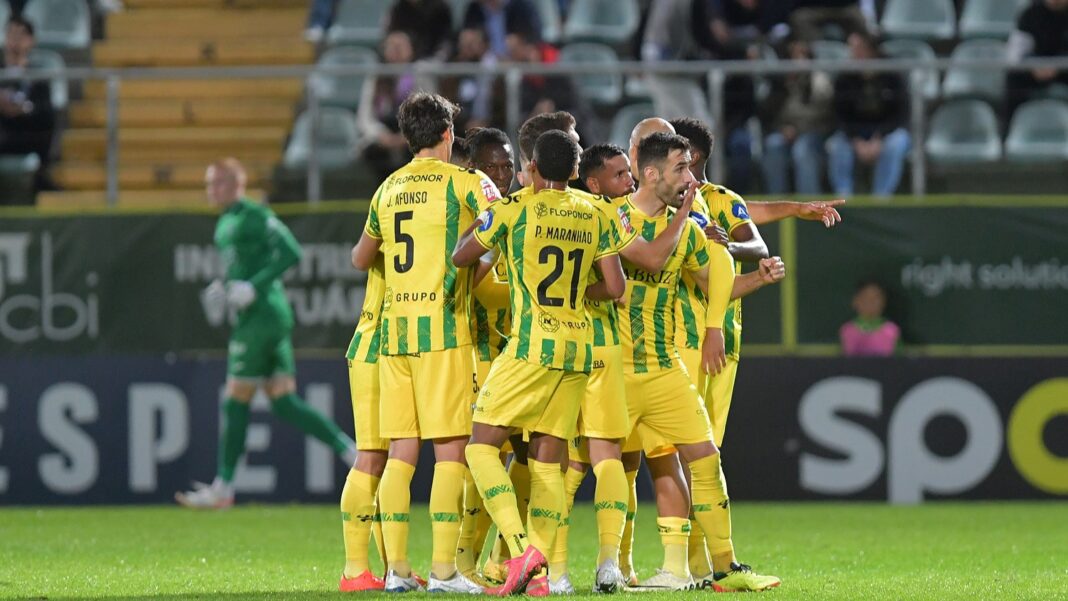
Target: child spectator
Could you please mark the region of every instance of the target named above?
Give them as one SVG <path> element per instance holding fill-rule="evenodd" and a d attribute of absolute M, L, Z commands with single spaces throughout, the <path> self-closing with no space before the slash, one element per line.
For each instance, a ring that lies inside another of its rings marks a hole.
<path fill-rule="evenodd" d="M 896 351 L 900 337 L 900 329 L 896 324 L 886 319 L 883 314 L 886 306 L 887 294 L 885 288 L 878 281 L 868 280 L 861 283 L 857 288 L 852 301 L 852 305 L 857 314 L 856 318 L 844 324 L 839 331 L 843 354 L 850 357 L 891 357 Z"/>

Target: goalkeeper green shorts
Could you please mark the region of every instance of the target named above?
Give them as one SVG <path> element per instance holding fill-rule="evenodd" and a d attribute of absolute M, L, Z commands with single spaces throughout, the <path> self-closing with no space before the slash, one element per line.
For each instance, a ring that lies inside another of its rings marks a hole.
<path fill-rule="evenodd" d="M 269 379 L 276 376 L 295 376 L 295 364 L 290 329 L 238 328 L 232 333 L 228 347 L 228 367 L 227 372 L 230 377 L 238 379 L 257 380 Z"/>

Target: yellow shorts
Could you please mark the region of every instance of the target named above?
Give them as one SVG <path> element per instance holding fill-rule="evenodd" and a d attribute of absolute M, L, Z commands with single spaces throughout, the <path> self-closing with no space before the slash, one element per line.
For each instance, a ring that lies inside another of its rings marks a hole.
<path fill-rule="evenodd" d="M 381 436 L 389 439 L 408 438 L 437 439 L 471 435 L 471 408 L 475 398 L 475 363 L 471 345 L 461 347 L 409 355 L 379 356 L 380 382 L 383 399 L 380 408 Z"/>
<path fill-rule="evenodd" d="M 358 450 L 382 451 L 389 449 L 389 440 L 381 437 L 379 420 L 380 392 L 379 364 L 349 360 L 348 365 L 350 392 L 354 418 L 356 446 Z"/>
<path fill-rule="evenodd" d="M 594 347 L 592 355 L 593 366 L 581 405 L 578 429 L 580 435 L 587 437 L 605 439 L 621 439 L 626 437 L 630 430 L 623 377 L 623 362 L 622 347 L 618 345 L 603 347 Z"/>
<path fill-rule="evenodd" d="M 589 374 L 547 368 L 502 354 L 494 360 L 486 381 L 480 392 L 475 406 L 473 421 L 496 426 L 506 426 L 549 435 L 566 440 L 575 436 L 579 411 Z"/>
<path fill-rule="evenodd" d="M 711 378 L 705 377 L 705 382 L 703 386 L 703 396 L 711 421 L 715 443 L 718 447 L 722 445 L 726 424 L 731 403 L 739 364 L 739 360 L 728 356 L 724 369 L 717 375 Z"/>
<path fill-rule="evenodd" d="M 493 361 L 486 361 L 476 360 L 476 383 L 478 390 L 484 385 Z"/>
<path fill-rule="evenodd" d="M 712 440 L 711 424 L 703 400 L 692 382 L 686 369 L 673 368 L 641 374 L 625 373 L 624 380 L 632 433 L 636 430 L 647 456 L 664 455 L 664 448 L 679 444 L 691 444 Z M 624 449 L 632 452 L 636 442 L 632 435 Z"/>

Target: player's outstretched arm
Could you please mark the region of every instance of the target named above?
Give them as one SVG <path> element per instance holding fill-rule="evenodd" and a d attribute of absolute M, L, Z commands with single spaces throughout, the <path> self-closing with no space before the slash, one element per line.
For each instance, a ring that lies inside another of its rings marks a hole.
<path fill-rule="evenodd" d="M 781 258 L 776 256 L 761 260 L 756 271 L 736 276 L 731 298 L 732 300 L 746 296 L 767 285 L 778 283 L 785 278 L 786 272 L 785 265 Z"/>
<path fill-rule="evenodd" d="M 618 255 L 613 254 L 600 258 L 594 263 L 602 278 L 587 287 L 585 296 L 589 299 L 595 301 L 602 301 L 618 299 L 624 294 L 626 283 L 620 260 Z"/>
<path fill-rule="evenodd" d="M 825 227 L 830 228 L 841 222 L 841 217 L 836 208 L 846 202 L 843 198 L 827 201 L 796 202 L 792 201 L 753 201 L 748 203 L 747 208 L 752 221 L 758 225 L 762 225 L 793 217 L 810 221 L 821 221 Z"/>
<path fill-rule="evenodd" d="M 372 236 L 365 231 L 352 251 L 352 262 L 355 267 L 362 271 L 367 271 L 373 266 L 376 256 L 379 252 L 382 241 Z"/>
<path fill-rule="evenodd" d="M 643 270 L 650 273 L 656 273 L 662 270 L 677 247 L 699 188 L 695 181 L 689 188 L 683 198 L 683 202 L 672 218 L 667 228 L 651 241 L 647 241 L 639 236 L 635 238 L 633 242 L 621 251 L 622 256 Z"/>

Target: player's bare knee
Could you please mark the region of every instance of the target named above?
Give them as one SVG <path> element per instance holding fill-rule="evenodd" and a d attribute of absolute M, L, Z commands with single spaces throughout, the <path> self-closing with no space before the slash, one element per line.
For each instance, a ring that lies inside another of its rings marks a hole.
<path fill-rule="evenodd" d="M 621 460 L 622 456 L 620 442 L 616 440 L 588 438 L 590 465 L 595 466 L 603 461 L 611 459 Z"/>
<path fill-rule="evenodd" d="M 468 440 L 468 436 L 443 439 L 435 439 L 433 442 L 436 462 L 458 462 L 466 465 L 466 460 L 465 451 Z"/>
<path fill-rule="evenodd" d="M 473 423 L 471 439 L 470 444 L 480 444 L 493 446 L 499 449 L 509 437 L 509 429 L 504 427 L 480 423 Z M 515 457 L 519 457 L 519 453 L 517 449 Z M 524 457 L 523 463 L 525 463 L 525 452 Z"/>
<path fill-rule="evenodd" d="M 538 433 L 533 433 L 531 437 L 529 445 L 529 456 L 535 460 L 542 463 L 559 463 L 566 452 L 566 442 L 563 440 L 550 435 Z"/>
<path fill-rule="evenodd" d="M 568 464 L 568 469 L 573 470 L 579 472 L 585 473 L 590 466 L 587 464 L 574 460 L 570 460 Z"/>
<path fill-rule="evenodd" d="M 388 451 L 378 450 L 362 450 L 358 452 L 355 467 L 356 470 L 376 477 L 381 477 L 384 471 L 385 465 L 388 459 Z"/>
<path fill-rule="evenodd" d="M 296 383 L 295 378 L 288 376 L 278 376 L 266 381 L 265 390 L 269 398 L 273 399 L 296 392 Z"/>
<path fill-rule="evenodd" d="M 226 381 L 225 390 L 226 397 L 231 398 L 239 402 L 246 403 L 250 403 L 257 389 L 256 382 L 231 378 Z"/>
<path fill-rule="evenodd" d="M 698 443 L 679 445 L 677 447 L 680 456 L 687 464 L 716 454 L 718 450 L 712 441 L 706 441 Z"/>
<path fill-rule="evenodd" d="M 404 439 L 395 439 L 391 441 L 387 459 L 394 460 L 398 460 L 413 466 L 417 465 L 418 461 L 421 440 L 417 438 L 406 438 Z"/>

